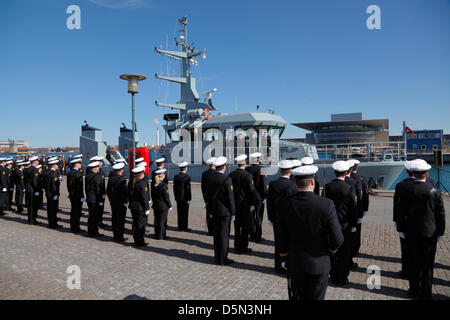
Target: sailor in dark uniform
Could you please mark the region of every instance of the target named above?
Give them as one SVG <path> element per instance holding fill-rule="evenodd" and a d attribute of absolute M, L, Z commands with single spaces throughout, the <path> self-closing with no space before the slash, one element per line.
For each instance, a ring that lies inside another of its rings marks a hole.
<path fill-rule="evenodd" d="M 37 220 L 38 204 L 36 200 L 39 196 L 39 192 L 40 184 L 39 178 L 40 174 L 37 168 L 39 162 L 37 156 L 32 156 L 29 160 L 31 164 L 26 173 L 24 171 L 26 183 L 26 196 L 28 219 L 28 223 L 31 224 L 36 224 L 40 223 Z"/>
<path fill-rule="evenodd" d="M 155 177 L 155 173 L 157 170 L 164 169 L 165 163 L 165 158 L 160 158 L 156 160 L 155 161 L 157 168 L 151 172 L 151 183 L 152 187 L 154 185 Z M 165 173 L 164 182 L 167 186 L 168 184 L 168 178 L 167 173 Z"/>
<path fill-rule="evenodd" d="M 275 271 L 279 274 L 284 274 L 286 273 L 285 269 L 281 267 L 281 261 L 279 245 L 280 245 L 279 238 L 278 227 L 277 223 L 279 214 L 283 214 L 279 210 L 281 204 L 281 200 L 295 192 L 297 188 L 295 183 L 290 178 L 291 174 L 292 162 L 289 160 L 281 160 L 278 164 L 280 171 L 280 177 L 277 179 L 270 182 L 268 187 L 267 208 L 269 224 L 272 225 L 274 231 L 275 267 Z"/>
<path fill-rule="evenodd" d="M 148 190 L 148 184 L 144 178 L 145 174 L 144 173 L 145 168 L 141 166 L 142 167 L 137 167 L 132 170 L 133 177 L 130 180 L 128 184 L 128 191 L 129 207 L 131 211 L 134 227 L 133 234 L 134 242 L 136 247 L 142 247 L 147 245 L 144 239 L 145 233 L 145 229 L 150 211 L 150 198 Z"/>
<path fill-rule="evenodd" d="M 176 202 L 177 202 L 177 211 L 178 231 L 191 231 L 188 227 L 189 206 L 192 199 L 191 190 L 191 179 L 187 172 L 188 162 L 184 161 L 178 165 L 180 169 L 180 173 L 175 176 L 173 182 L 173 190 Z"/>
<path fill-rule="evenodd" d="M 214 232 L 213 230 L 214 240 L 215 264 L 218 265 L 228 265 L 233 263 L 234 261 L 227 258 L 229 245 L 230 221 L 234 223 L 235 217 L 235 206 L 232 182 L 231 178 L 225 175 L 226 165 L 227 158 L 223 157 L 218 157 L 215 161 L 216 173 L 211 175 L 208 180 L 208 189 L 207 191 L 211 206 L 210 206 L 213 217 Z"/>
<path fill-rule="evenodd" d="M 80 225 L 80 220 L 82 213 L 82 207 L 85 200 L 84 196 L 83 181 L 83 176 L 80 170 L 82 167 L 82 162 L 81 158 L 77 158 L 70 162 L 70 170 L 67 175 L 67 187 L 69 194 L 69 198 L 71 203 L 70 222 L 70 226 L 71 232 L 76 233 L 82 232 Z"/>
<path fill-rule="evenodd" d="M 350 160 L 353 164 L 351 176 L 354 180 L 361 182 L 361 195 L 360 193 L 361 201 L 361 211 L 357 226 L 357 230 L 355 234 L 355 242 L 352 254 L 354 257 L 358 256 L 361 243 L 361 234 L 362 218 L 367 214 L 369 206 L 369 194 L 368 185 L 365 177 L 361 176 L 357 174 L 358 168 L 360 161 L 355 159 Z"/>
<path fill-rule="evenodd" d="M 124 233 L 125 219 L 128 206 L 128 195 L 127 182 L 124 176 L 124 172 L 125 162 L 119 162 L 112 166 L 112 168 L 115 173 L 108 181 L 107 190 L 107 194 L 111 205 L 112 215 L 112 225 L 114 240 L 116 242 L 125 242 Z"/>
<path fill-rule="evenodd" d="M 85 193 L 89 211 L 88 222 L 88 235 L 91 237 L 100 237 L 103 235 L 98 232 L 99 222 L 99 217 L 100 207 L 103 207 L 104 205 L 103 193 L 104 191 L 102 186 L 103 180 L 99 172 L 99 162 L 93 160 L 88 166 L 88 173 L 85 179 Z"/>
<path fill-rule="evenodd" d="M 216 172 L 214 164 L 214 161 L 217 159 L 214 157 L 210 157 L 205 163 L 209 165 L 209 169 L 205 171 L 202 173 L 201 184 L 201 189 L 203 197 L 205 203 L 206 215 L 206 223 L 209 236 L 213 235 L 213 224 L 212 213 L 210 209 L 209 208 L 210 201 L 208 198 L 207 188 L 208 180 L 209 176 L 210 176 Z"/>
<path fill-rule="evenodd" d="M 169 211 L 172 211 L 172 206 L 169 195 L 169 191 L 168 186 L 165 181 L 166 176 L 166 169 L 162 168 L 154 172 L 154 183 L 151 187 L 151 195 L 153 203 L 152 207 L 154 211 L 154 222 L 155 234 L 154 238 L 158 240 L 162 239 L 166 239 L 167 216 Z"/>
<path fill-rule="evenodd" d="M 24 163 L 22 162 L 17 162 L 16 165 L 14 177 L 15 177 L 15 183 L 16 189 L 15 198 L 15 202 L 17 209 L 17 213 L 19 214 L 23 212 L 23 202 L 25 191 L 25 182 L 23 170 L 24 170 Z"/>
<path fill-rule="evenodd" d="M 12 158 L 8 158 L 6 164 L 6 169 L 8 170 L 7 174 L 8 178 L 8 197 L 7 206 L 6 206 L 8 211 L 13 211 L 12 206 L 12 202 L 14 190 L 14 176 L 13 163 Z"/>
<path fill-rule="evenodd" d="M 6 158 L 0 158 L 0 216 L 4 215 L 4 208 L 6 204 L 8 195 L 8 179 L 6 167 Z"/>
<path fill-rule="evenodd" d="M 441 191 L 427 183 L 428 172 L 432 167 L 423 160 L 417 158 L 410 166 L 416 180 L 408 191 L 411 192 L 409 202 L 400 214 L 398 218 L 397 229 L 401 238 L 406 238 L 406 245 L 408 264 L 408 273 L 410 288 L 409 293 L 413 298 L 428 299 L 432 299 L 432 293 L 433 271 L 436 252 L 437 242 L 441 240 L 444 235 L 445 227 L 445 210 L 442 198 Z"/>
<path fill-rule="evenodd" d="M 336 253 L 331 256 L 331 272 L 330 270 L 331 281 L 338 286 L 345 286 L 348 282 L 348 277 L 352 263 L 352 247 L 353 235 L 356 231 L 358 215 L 357 206 L 357 199 L 353 187 L 345 182 L 345 176 L 349 169 L 349 164 L 345 161 L 337 161 L 331 165 L 337 178 L 326 184 L 323 190 L 323 196 L 333 201 L 344 238 L 344 242 Z"/>
<path fill-rule="evenodd" d="M 291 171 L 297 184 L 297 191 L 281 201 L 279 219 L 280 255 L 282 259 L 282 263 L 287 269 L 290 281 L 290 300 L 323 300 L 326 293 L 330 268 L 330 252 L 334 254 L 342 244 L 344 239 L 338 219 L 333 201 L 319 196 L 314 193 L 314 175 L 319 169 L 315 166 L 303 166 Z"/>
<path fill-rule="evenodd" d="M 101 183 L 103 204 L 106 199 L 106 186 L 105 173 L 102 168 L 103 164 L 104 166 L 104 161 L 103 157 L 98 156 L 96 161 L 100 162 L 99 163 L 99 174 L 101 178 Z M 103 229 L 107 226 L 103 223 L 104 205 L 99 207 L 99 228 L 103 228 Z"/>
<path fill-rule="evenodd" d="M 304 157 L 300 160 L 303 166 L 308 165 L 313 165 L 314 161 L 314 159 L 310 157 L 306 156 L 308 157 Z M 320 195 L 320 183 L 319 179 L 317 175 L 314 176 L 315 182 L 315 186 L 314 193 L 318 195 Z"/>
<path fill-rule="evenodd" d="M 58 167 L 59 165 L 59 160 L 48 161 L 48 164 L 50 167 L 47 177 L 46 198 L 47 196 L 47 211 L 49 228 L 54 229 L 61 227 L 61 226 L 57 224 L 57 214 L 59 205 L 60 187 L 60 179 Z"/>
<path fill-rule="evenodd" d="M 262 238 L 262 224 L 264 212 L 264 205 L 266 201 L 267 195 L 266 175 L 261 174 L 260 159 L 261 153 L 258 152 L 250 154 L 249 159 L 254 159 L 255 162 L 245 169 L 253 176 L 254 185 L 262 201 L 257 201 L 255 204 L 255 210 L 252 216 L 252 226 L 250 232 L 250 239 L 258 244 Z"/>
<path fill-rule="evenodd" d="M 235 229 L 235 239 L 234 246 L 237 253 L 249 253 L 253 250 L 248 247 L 248 239 L 252 221 L 251 220 L 255 210 L 255 201 L 261 202 L 262 200 L 259 194 L 256 190 L 254 186 L 253 176 L 249 172 L 245 170 L 247 156 L 243 154 L 235 158 L 238 168 L 229 174 L 229 176 L 232 180 L 233 189 L 236 212 L 236 218 L 234 223 Z"/>
<path fill-rule="evenodd" d="M 399 220 L 399 216 L 405 209 L 409 204 L 411 200 L 412 192 L 412 187 L 415 181 L 414 174 L 411 168 L 412 161 L 407 161 L 405 164 L 405 169 L 409 177 L 396 184 L 393 200 L 393 219 L 396 229 Z M 399 273 L 403 279 L 407 279 L 408 271 L 407 258 L 406 241 L 404 237 L 399 237 L 400 241 L 401 255 L 401 270 Z"/>

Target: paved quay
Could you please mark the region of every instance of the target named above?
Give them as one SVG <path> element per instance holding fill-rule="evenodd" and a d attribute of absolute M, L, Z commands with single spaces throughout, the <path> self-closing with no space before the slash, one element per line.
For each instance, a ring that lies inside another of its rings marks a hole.
<path fill-rule="evenodd" d="M 230 266 L 214 266 L 213 241 L 206 233 L 204 206 L 199 185 L 193 184 L 193 199 L 190 210 L 189 221 L 190 232 L 178 232 L 176 226 L 176 206 L 170 184 L 170 195 L 175 208 L 169 215 L 168 240 L 155 240 L 149 237 L 153 234 L 153 210 L 150 215 L 147 236 L 148 247 L 141 249 L 134 248 L 131 232 L 131 212 L 127 213 L 126 244 L 117 244 L 112 241 L 110 206 L 106 200 L 104 220 L 108 227 L 99 231 L 105 235 L 99 239 L 88 238 L 86 234 L 76 235 L 69 232 L 69 220 L 70 206 L 64 181 L 62 185 L 60 205 L 62 212 L 58 213 L 59 223 L 64 227 L 57 231 L 47 228 L 46 211 L 39 210 L 40 226 L 28 226 L 26 212 L 20 215 L 9 211 L 6 216 L 0 218 L 0 299 L 181 299 L 222 299 L 226 300 L 247 299 L 287 299 L 286 279 L 276 274 L 273 269 L 273 230 L 267 223 L 267 215 L 264 216 L 263 239 L 261 244 L 249 243 L 254 252 L 250 255 L 236 255 L 233 249 L 233 229 L 231 235 L 229 257 L 236 262 Z M 369 214 L 363 219 L 361 254 L 356 260 L 360 266 L 349 277 L 350 283 L 347 288 L 328 287 L 326 299 L 407 299 L 408 282 L 397 275 L 400 268 L 400 243 L 392 221 L 392 194 L 382 193 L 371 197 Z M 450 299 L 450 238 L 448 228 L 445 237 L 438 244 L 434 276 L 433 294 L 435 299 Z M 374 265 L 381 269 L 381 288 L 369 290 L 367 286 L 367 268 Z M 81 289 L 68 289 L 67 280 L 70 274 L 65 271 L 72 265 L 80 266 L 81 274 Z M 82 229 L 87 229 L 87 204 L 83 206 Z M 448 222 L 450 209 L 450 197 L 444 197 Z"/>

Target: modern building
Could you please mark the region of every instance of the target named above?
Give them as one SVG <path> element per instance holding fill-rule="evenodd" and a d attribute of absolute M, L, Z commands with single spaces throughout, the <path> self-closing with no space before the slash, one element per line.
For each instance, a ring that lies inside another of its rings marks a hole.
<path fill-rule="evenodd" d="M 315 144 L 336 144 L 357 143 L 380 142 L 389 142 L 389 120 L 387 119 L 363 120 L 363 116 L 362 113 L 348 113 L 344 114 L 331 114 L 331 121 L 327 122 L 297 123 L 293 123 L 293 125 L 306 130 L 311 131 L 311 133 L 306 134 L 306 143 Z"/>
<path fill-rule="evenodd" d="M 81 126 L 80 147 L 80 153 L 83 154 L 83 158 L 89 160 L 89 158 L 96 156 L 101 156 L 106 158 L 107 143 L 102 140 L 102 130 L 90 126 L 88 124 Z M 86 160 L 85 164 L 89 163 Z"/>
<path fill-rule="evenodd" d="M 407 143 L 407 152 L 412 152 L 416 153 L 425 152 L 432 152 L 432 150 L 442 150 L 444 137 L 443 130 L 414 130 L 413 133 L 407 133 L 406 141 Z"/>

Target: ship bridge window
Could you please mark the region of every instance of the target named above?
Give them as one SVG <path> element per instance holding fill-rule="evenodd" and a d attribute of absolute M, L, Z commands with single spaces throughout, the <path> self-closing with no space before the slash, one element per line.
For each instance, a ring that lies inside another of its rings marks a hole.
<path fill-rule="evenodd" d="M 170 138 L 172 142 L 179 142 L 181 140 L 181 136 L 179 132 L 176 130 L 172 131 L 169 131 L 168 133 Z"/>

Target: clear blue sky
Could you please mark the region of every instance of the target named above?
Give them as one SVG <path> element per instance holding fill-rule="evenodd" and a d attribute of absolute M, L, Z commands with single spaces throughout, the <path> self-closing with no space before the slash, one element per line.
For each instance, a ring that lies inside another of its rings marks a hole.
<path fill-rule="evenodd" d="M 69 0 L 1 0 L 0 5 L 0 140 L 10 138 L 28 140 L 32 146 L 78 146 L 81 125 L 84 119 L 92 125 L 103 129 L 104 141 L 116 145 L 121 123 L 131 121 L 130 95 L 126 91 L 126 83 L 118 77 L 124 73 L 139 73 L 149 76 L 140 86 L 141 92 L 136 96 L 137 126 L 143 140 L 155 144 L 154 118 L 161 118 L 167 110 L 154 106 L 154 100 L 176 103 L 179 89 L 174 83 L 168 88 L 152 75 L 168 69 L 166 62 L 152 49 L 162 44 L 165 48 L 167 37 L 171 48 L 176 18 L 189 15 L 189 36 L 198 49 L 207 48 L 207 57 L 194 70 L 200 92 L 213 88 L 219 89 L 214 98 L 215 105 L 223 112 L 254 110 L 258 103 L 264 111 L 271 107 L 289 122 L 328 121 L 331 113 L 363 112 L 365 119 L 389 117 L 391 134 L 400 134 L 403 119 L 412 129 L 437 128 L 450 132 L 450 1 L 442 0 L 345 0 L 286 1 L 242 0 L 217 1 L 213 0 Z M 81 7 L 81 30 L 67 30 L 66 25 L 66 9 L 71 3 Z M 381 9 L 381 30 L 368 30 L 366 26 L 366 7 L 376 3 Z M 285 132 L 288 137 L 304 136 L 304 131 L 291 126 Z M 172 64 L 172 72 L 178 69 Z"/>

